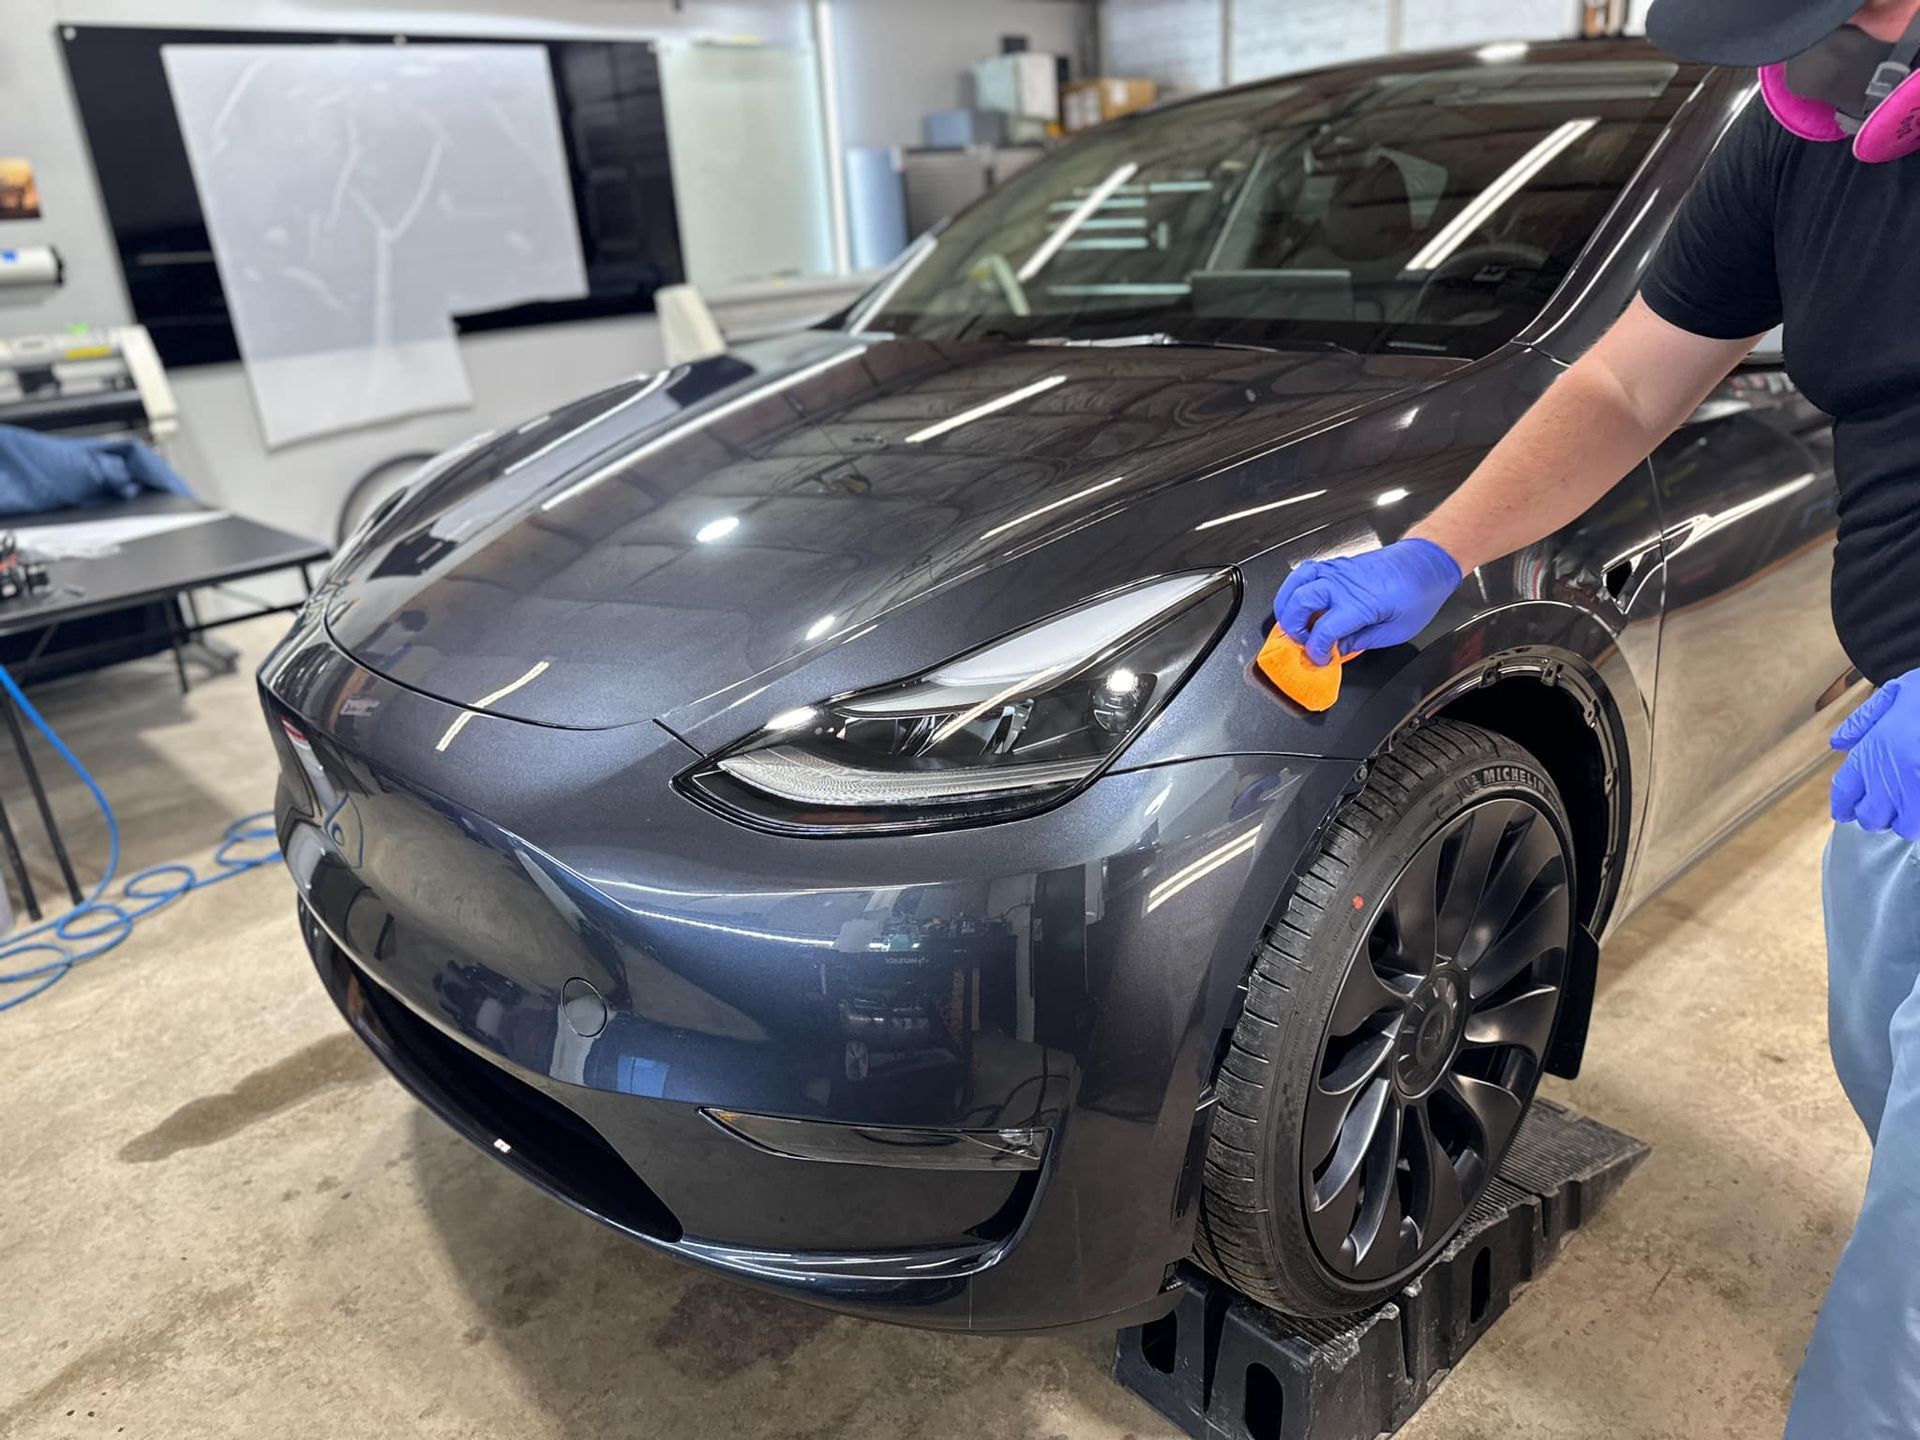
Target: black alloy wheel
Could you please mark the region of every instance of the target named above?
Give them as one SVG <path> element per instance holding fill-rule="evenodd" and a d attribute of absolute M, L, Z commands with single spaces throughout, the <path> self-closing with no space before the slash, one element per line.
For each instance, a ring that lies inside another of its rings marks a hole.
<path fill-rule="evenodd" d="M 1542 762 L 1507 738 L 1474 725 L 1437 719 L 1394 738 L 1304 857 L 1259 948 L 1217 1070 L 1195 1243 L 1196 1258 L 1243 1293 L 1290 1315 L 1347 1315 L 1389 1298 L 1450 1240 L 1498 1170 L 1533 1098 L 1561 1010 L 1577 913 L 1570 827 L 1558 790 Z"/>
<path fill-rule="evenodd" d="M 1550 819 L 1526 801 L 1503 799 L 1477 804 L 1429 838 L 1384 896 L 1335 1000 L 1306 1112 L 1300 1172 L 1309 1228 L 1320 1257 L 1338 1276 L 1361 1284 L 1404 1272 L 1438 1247 L 1486 1188 L 1532 1099 L 1560 1004 L 1571 906 L 1565 854 Z"/>

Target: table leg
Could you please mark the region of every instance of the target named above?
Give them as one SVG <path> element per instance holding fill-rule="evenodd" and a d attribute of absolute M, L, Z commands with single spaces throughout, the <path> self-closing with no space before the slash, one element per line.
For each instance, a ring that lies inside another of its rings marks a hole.
<path fill-rule="evenodd" d="M 0 802 L 0 840 L 3 840 L 8 863 L 20 887 L 25 908 L 31 921 L 38 922 L 43 918 L 36 894 L 17 843 L 16 837 L 4 804 Z"/>
<path fill-rule="evenodd" d="M 85 899 L 77 880 L 58 825 L 54 817 L 37 767 L 32 757 L 12 697 L 0 697 L 0 711 L 4 716 L 10 734 L 72 901 L 76 906 Z"/>
<path fill-rule="evenodd" d="M 190 694 L 190 683 L 185 664 L 183 640 L 179 619 L 179 603 L 177 597 L 164 602 L 170 645 L 182 694 Z"/>

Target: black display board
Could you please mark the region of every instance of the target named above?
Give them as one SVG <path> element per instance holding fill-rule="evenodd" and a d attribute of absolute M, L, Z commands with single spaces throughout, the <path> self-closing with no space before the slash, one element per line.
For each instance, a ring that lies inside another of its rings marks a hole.
<path fill-rule="evenodd" d="M 456 319 L 461 333 L 651 311 L 657 288 L 684 280 L 658 59 L 649 43 L 566 40 L 537 42 L 499 37 L 61 26 L 64 56 L 136 318 L 149 329 L 163 362 L 175 367 L 232 361 L 240 356 L 160 55 L 167 44 L 544 44 L 549 55 L 589 288 L 584 299 L 524 305 Z"/>

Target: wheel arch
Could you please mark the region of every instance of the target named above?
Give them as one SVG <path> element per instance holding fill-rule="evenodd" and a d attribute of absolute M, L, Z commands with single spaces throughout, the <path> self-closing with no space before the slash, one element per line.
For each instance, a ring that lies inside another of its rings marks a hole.
<path fill-rule="evenodd" d="M 1566 1005 L 1547 1069 L 1570 1079 L 1580 1070 L 1597 979 L 1598 941 L 1623 894 L 1645 811 L 1643 778 L 1651 755 L 1651 703 L 1618 636 L 1600 617 L 1561 600 L 1514 603 L 1480 614 L 1417 651 L 1358 700 L 1341 737 L 1354 746 L 1346 753 L 1365 754 L 1346 795 L 1360 788 L 1372 761 L 1417 727 L 1439 718 L 1463 721 L 1505 736 L 1535 755 L 1556 782 L 1573 828 L 1578 923 Z M 1645 665 L 1651 671 L 1653 651 L 1648 645 Z"/>

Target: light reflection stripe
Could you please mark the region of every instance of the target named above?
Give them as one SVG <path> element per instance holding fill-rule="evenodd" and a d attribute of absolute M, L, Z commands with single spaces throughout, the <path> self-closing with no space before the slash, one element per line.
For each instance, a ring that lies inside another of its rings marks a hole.
<path fill-rule="evenodd" d="M 1066 382 L 1065 375 L 1055 375 L 1008 393 L 908 435 L 904 444 L 921 444 L 992 414 L 1049 391 Z"/>
<path fill-rule="evenodd" d="M 632 907 L 628 907 L 630 913 L 651 919 L 692 928 L 723 933 L 751 939 L 759 939 L 815 948 L 835 948 L 836 942 L 831 939 L 804 936 L 739 927 Z"/>
<path fill-rule="evenodd" d="M 545 500 L 540 507 L 543 513 L 554 509 L 664 448 L 760 401 L 795 387 L 865 354 L 865 346 L 857 346 L 748 392 L 675 426 L 667 432 L 623 455 Z"/>
<path fill-rule="evenodd" d="M 1256 824 L 1246 832 L 1192 863 L 1150 891 L 1145 912 L 1150 914 L 1194 884 L 1254 848 L 1260 836 L 1260 826 Z"/>
<path fill-rule="evenodd" d="M 463 710 L 452 722 L 435 747 L 437 752 L 444 752 L 475 715 L 486 710 L 495 703 L 525 686 L 545 672 L 550 666 L 550 662 L 544 659 L 538 662 L 519 678 L 475 701 L 470 709 Z"/>
<path fill-rule="evenodd" d="M 1328 491 L 1323 488 L 1218 517 L 1195 526 L 1196 532 L 1227 524 L 1288 506 L 1324 496 Z"/>
<path fill-rule="evenodd" d="M 1139 166 L 1134 162 L 1127 162 L 1116 169 L 1066 217 L 1018 270 L 1017 278 L 1023 284 L 1029 281 L 1047 265 L 1087 219 L 1092 217 L 1116 191 L 1138 172 Z"/>
<path fill-rule="evenodd" d="M 1493 217 L 1507 202 L 1558 156 L 1599 124 L 1599 117 L 1583 117 L 1566 122 L 1545 137 L 1463 207 L 1445 227 L 1408 263 L 1403 273 L 1411 275 L 1436 271 Z"/>
<path fill-rule="evenodd" d="M 604 410 L 506 468 L 504 475 L 510 475 L 537 461 L 616 414 L 649 397 L 667 383 L 672 370 L 661 370 L 647 384 L 622 401 Z"/>
<path fill-rule="evenodd" d="M 1121 483 L 1126 477 L 1121 475 L 1086 488 L 1074 494 L 1039 507 L 992 528 L 982 534 L 981 540 L 987 540 L 1005 531 L 1019 526 L 1059 508 L 1073 504 L 1087 497 Z"/>

